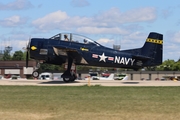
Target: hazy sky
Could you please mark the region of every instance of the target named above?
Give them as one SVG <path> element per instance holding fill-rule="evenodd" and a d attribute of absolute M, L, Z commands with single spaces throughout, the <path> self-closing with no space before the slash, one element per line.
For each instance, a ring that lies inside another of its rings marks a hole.
<path fill-rule="evenodd" d="M 180 56 L 180 0 L 150 0 L 152 1 L 144 0 L 0 0 L 0 49 L 3 50 L 5 46 L 13 46 L 13 51 L 20 50 L 24 50 L 21 48 L 25 47 L 29 39 L 29 38 L 38 37 L 48 38 L 62 32 L 68 32 L 80 34 L 88 37 L 94 40 L 107 47 L 111 47 L 115 44 L 120 44 L 122 49 L 128 49 L 142 47 L 150 31 L 151 32 L 156 32 L 160 33 L 164 35 L 164 49 L 163 60 L 171 59 L 178 60 Z"/>

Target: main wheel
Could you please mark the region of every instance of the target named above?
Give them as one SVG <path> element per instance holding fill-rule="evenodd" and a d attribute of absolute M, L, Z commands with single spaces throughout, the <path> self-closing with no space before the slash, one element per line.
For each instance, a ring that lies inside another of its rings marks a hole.
<path fill-rule="evenodd" d="M 63 78 L 63 81 L 66 82 L 66 83 L 76 81 L 74 80 L 78 77 L 74 74 L 72 76 L 65 78 Z"/>
<path fill-rule="evenodd" d="M 76 80 L 77 78 L 76 74 L 73 74 L 73 76 L 71 80 L 72 82 Z"/>
<path fill-rule="evenodd" d="M 73 79 L 69 77 L 70 78 L 63 78 L 63 81 L 67 83 L 71 81 Z"/>

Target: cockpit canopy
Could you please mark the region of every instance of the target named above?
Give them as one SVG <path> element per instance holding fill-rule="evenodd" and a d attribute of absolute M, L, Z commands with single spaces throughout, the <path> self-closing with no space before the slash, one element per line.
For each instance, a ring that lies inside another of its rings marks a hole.
<path fill-rule="evenodd" d="M 74 42 L 86 44 L 97 44 L 95 45 L 100 46 L 100 44 L 92 40 L 91 39 L 81 35 L 69 33 L 60 33 L 56 35 L 50 38 L 50 39 L 57 40 L 62 40 L 72 42 Z"/>

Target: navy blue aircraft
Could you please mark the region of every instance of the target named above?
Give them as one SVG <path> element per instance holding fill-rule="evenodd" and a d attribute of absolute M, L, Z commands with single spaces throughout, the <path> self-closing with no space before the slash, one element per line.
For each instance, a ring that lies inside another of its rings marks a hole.
<path fill-rule="evenodd" d="M 38 77 L 39 75 L 38 69 L 40 64 L 38 63 L 46 63 L 50 64 L 61 65 L 65 63 L 67 63 L 67 69 L 61 76 L 65 82 L 75 81 L 76 77 L 75 73 L 72 73 L 71 70 L 72 64 L 79 65 L 95 66 L 104 67 L 127 68 L 137 70 L 141 68 L 150 66 L 154 66 L 162 64 L 163 41 L 163 35 L 155 32 L 151 32 L 147 38 L 143 47 L 134 49 L 124 50 L 117 50 L 105 47 L 95 41 L 92 40 L 86 37 L 79 35 L 70 33 L 68 34 L 61 33 L 47 39 L 43 38 L 32 38 L 29 43 L 27 47 L 27 56 L 26 67 L 28 67 L 28 57 L 30 53 L 30 59 L 35 59 L 37 62 L 37 69 L 32 73 L 33 77 Z"/>

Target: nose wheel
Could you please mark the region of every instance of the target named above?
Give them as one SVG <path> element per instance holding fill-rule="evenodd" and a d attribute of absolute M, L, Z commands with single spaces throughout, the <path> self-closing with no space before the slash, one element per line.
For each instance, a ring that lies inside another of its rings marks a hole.
<path fill-rule="evenodd" d="M 40 68 L 40 64 L 38 60 L 36 63 L 36 65 L 35 69 L 32 74 L 32 75 L 34 78 L 38 78 L 39 76 L 38 68 L 39 69 Z"/>
<path fill-rule="evenodd" d="M 33 71 L 32 75 L 34 78 L 38 78 L 39 76 L 39 72 L 37 71 Z"/>

